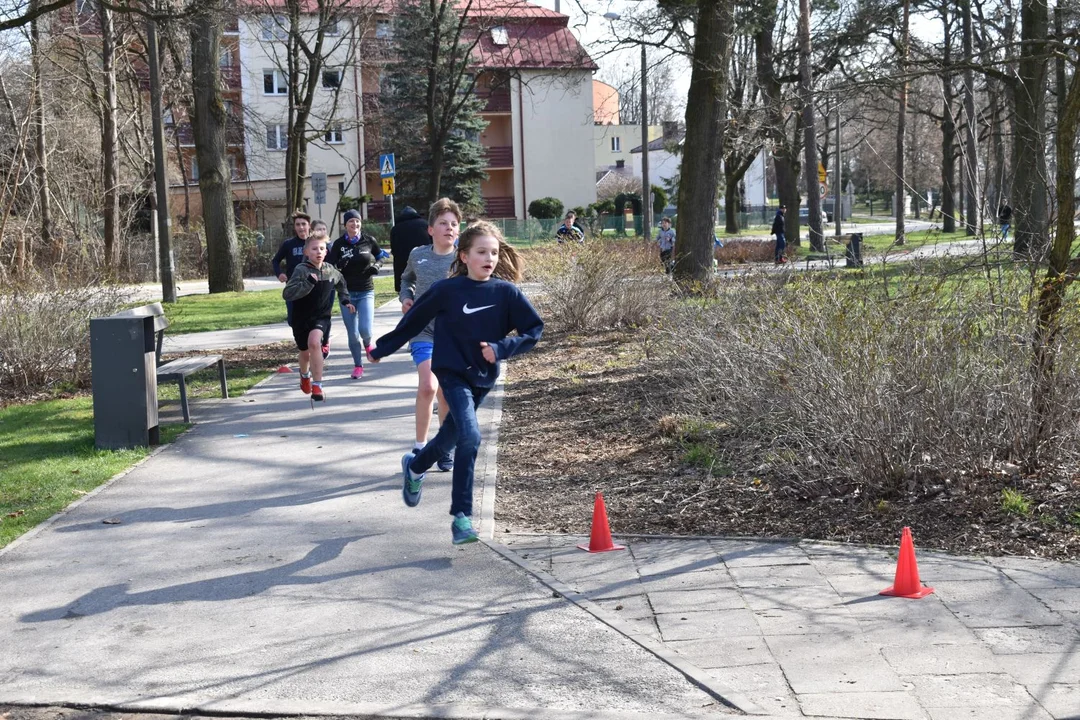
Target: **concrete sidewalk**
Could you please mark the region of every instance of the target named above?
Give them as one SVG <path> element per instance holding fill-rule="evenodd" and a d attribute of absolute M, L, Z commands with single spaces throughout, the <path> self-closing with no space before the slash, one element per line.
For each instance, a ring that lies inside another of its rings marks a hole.
<path fill-rule="evenodd" d="M 574 605 L 482 543 L 456 548 L 450 543 L 449 474 L 432 473 L 419 508 L 407 509 L 400 500 L 400 454 L 411 445 L 415 372 L 406 352 L 371 367 L 363 381 L 350 381 L 348 352 L 331 356 L 326 402 L 313 411 L 294 374 L 275 376 L 241 398 L 202 405 L 195 428 L 146 462 L 0 552 L 0 703 L 83 705 L 202 712 L 422 717 L 653 718 L 732 713 L 670 666 Z M 379 333 L 396 323 L 398 312 L 389 306 L 376 314 Z M 493 407 L 481 416 L 490 427 Z"/>
<path fill-rule="evenodd" d="M 918 554 L 922 580 L 936 592 L 918 601 L 878 595 L 893 582 L 896 555 L 888 550 L 827 543 L 708 539 L 630 539 L 628 550 L 588 556 L 574 546 L 589 538 L 516 536 L 504 542 L 559 590 L 631 637 L 645 636 L 701 667 L 732 691 L 778 717 L 828 716 L 909 720 L 979 718 L 1002 720 L 1080 719 L 1080 565 L 1015 558 L 970 558 L 923 552 Z"/>

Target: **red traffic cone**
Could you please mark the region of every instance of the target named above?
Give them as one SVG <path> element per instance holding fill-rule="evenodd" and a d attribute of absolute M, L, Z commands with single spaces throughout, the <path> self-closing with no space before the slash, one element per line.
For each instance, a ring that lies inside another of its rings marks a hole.
<path fill-rule="evenodd" d="M 292 369 L 285 365 L 283 365 L 278 368 L 276 372 L 280 374 L 285 373 L 291 373 Z"/>
<path fill-rule="evenodd" d="M 589 545 L 577 545 L 579 549 L 594 553 L 625 549 L 625 547 L 613 544 L 604 501 L 601 493 L 597 492 L 595 498 L 591 535 Z"/>
<path fill-rule="evenodd" d="M 909 527 L 903 527 L 899 556 L 894 579 L 894 584 L 878 594 L 883 595 L 917 599 L 922 598 L 934 592 L 933 588 L 923 586 L 920 580 L 911 532 Z"/>

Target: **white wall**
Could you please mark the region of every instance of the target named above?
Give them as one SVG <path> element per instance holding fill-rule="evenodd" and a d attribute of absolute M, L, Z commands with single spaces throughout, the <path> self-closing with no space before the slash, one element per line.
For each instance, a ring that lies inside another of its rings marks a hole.
<path fill-rule="evenodd" d="M 674 154 L 664 150 L 649 150 L 649 168 L 650 184 L 663 187 L 665 182 L 679 173 L 681 162 L 681 154 Z M 636 177 L 642 177 L 642 153 L 633 153 L 633 171 Z"/>
<path fill-rule="evenodd" d="M 744 176 L 746 192 L 745 202 L 749 205 L 755 206 L 759 205 L 763 206 L 768 204 L 767 191 L 765 180 L 766 164 L 766 154 L 763 148 L 758 154 Z"/>
<path fill-rule="evenodd" d="M 617 160 L 624 160 L 628 169 L 632 167 L 631 150 L 641 145 L 641 125 L 594 125 L 594 147 L 596 170 L 605 169 L 615 165 Z M 661 137 L 664 128 L 659 125 L 653 125 L 649 127 L 649 140 Z M 612 151 L 612 137 L 619 138 L 620 151 Z"/>
<path fill-rule="evenodd" d="M 517 151 L 515 161 L 521 158 L 521 172 L 515 171 L 515 195 L 522 200 L 517 204 L 524 210 L 532 200 L 548 196 L 560 199 L 567 208 L 587 205 L 596 201 L 592 93 L 592 76 L 588 70 L 554 74 L 537 71 L 522 71 L 522 82 L 512 85 L 514 133 Z M 521 192 L 521 182 L 525 182 L 525 193 Z"/>
<path fill-rule="evenodd" d="M 308 127 L 320 129 L 340 124 L 342 139 L 341 143 L 328 143 L 321 137 L 308 143 L 307 173 L 324 172 L 328 174 L 327 201 L 323 206 L 323 215 L 330 215 L 339 198 L 338 181 L 352 182 L 345 194 L 356 196 L 361 194 L 360 179 L 356 172 L 359 162 L 359 148 L 356 106 L 355 63 L 351 61 L 354 39 L 351 26 L 343 19 L 339 25 L 340 36 L 328 36 L 323 44 L 335 43 L 326 66 L 342 68 L 342 85 L 337 91 L 321 87 L 321 77 L 315 92 L 315 103 Z M 253 181 L 282 179 L 285 171 L 285 150 L 267 149 L 266 125 L 287 124 L 288 95 L 269 95 L 264 92 L 263 69 L 285 68 L 285 42 L 281 40 L 263 40 L 259 16 L 249 16 L 239 20 L 239 46 L 245 125 L 245 152 L 248 176 Z M 306 190 L 309 212 L 318 213 L 309 184 Z"/>

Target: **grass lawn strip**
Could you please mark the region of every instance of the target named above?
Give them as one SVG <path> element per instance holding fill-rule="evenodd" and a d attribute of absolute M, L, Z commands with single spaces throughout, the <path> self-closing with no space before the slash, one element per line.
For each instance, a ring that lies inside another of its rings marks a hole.
<path fill-rule="evenodd" d="M 92 401 L 91 397 L 78 397 L 0 408 L 0 547 L 4 547 L 14 539 L 152 452 L 153 448 L 140 448 L 120 451 L 98 450 L 94 447 Z M 161 426 L 161 444 L 170 443 L 187 428 L 186 423 Z"/>
<path fill-rule="evenodd" d="M 164 306 L 170 325 L 166 333 L 172 335 L 256 326 L 283 322 L 287 316 L 280 289 L 262 291 L 181 296 L 175 304 Z M 375 304 L 378 306 L 397 297 L 393 289 L 393 276 L 375 277 Z M 337 309 L 335 300 L 335 314 Z"/>

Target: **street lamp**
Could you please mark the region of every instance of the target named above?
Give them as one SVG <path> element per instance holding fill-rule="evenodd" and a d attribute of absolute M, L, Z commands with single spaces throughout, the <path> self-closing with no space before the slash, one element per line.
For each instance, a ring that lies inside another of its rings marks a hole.
<path fill-rule="evenodd" d="M 649 149 L 648 126 L 647 97 L 647 68 L 646 45 L 643 41 L 637 41 L 641 47 L 641 110 L 640 114 L 642 145 L 642 210 L 643 232 L 646 242 L 651 238 L 652 209 L 651 186 L 649 176 Z M 621 14 L 609 11 L 602 16 L 613 23 L 621 19 Z"/>

